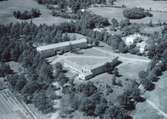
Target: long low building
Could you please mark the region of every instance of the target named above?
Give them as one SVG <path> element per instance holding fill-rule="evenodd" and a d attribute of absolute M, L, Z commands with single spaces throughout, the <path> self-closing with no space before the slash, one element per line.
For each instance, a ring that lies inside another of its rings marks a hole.
<path fill-rule="evenodd" d="M 71 69 L 69 70 L 77 74 L 78 74 L 78 78 L 80 79 L 87 80 L 93 78 L 95 76 L 106 72 L 106 62 L 111 63 L 111 59 L 110 59 L 106 57 L 95 57 L 87 56 L 79 57 L 81 56 L 78 56 L 74 57 L 70 58 L 70 57 L 62 59 L 60 62 L 64 65 L 63 66 L 69 69 Z M 54 60 L 52 64 L 56 63 L 54 62 Z"/>
<path fill-rule="evenodd" d="M 51 44 L 49 45 L 41 46 L 37 47 L 37 51 L 40 52 L 43 57 L 47 57 L 55 55 L 59 52 L 66 52 L 76 48 L 86 48 L 88 45 L 87 40 L 86 38 L 82 38 L 82 39 L 70 41 L 63 42 Z"/>

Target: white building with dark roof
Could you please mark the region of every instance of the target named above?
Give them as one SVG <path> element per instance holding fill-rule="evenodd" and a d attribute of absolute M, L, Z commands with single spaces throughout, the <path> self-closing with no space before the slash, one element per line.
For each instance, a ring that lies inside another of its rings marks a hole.
<path fill-rule="evenodd" d="M 49 45 L 41 46 L 37 47 L 37 50 L 43 57 L 47 57 L 55 55 L 59 52 L 66 52 L 76 48 L 82 48 L 80 49 L 85 48 L 89 45 L 87 45 L 87 40 L 86 38 L 82 38 L 82 39 L 70 41 L 63 42 L 51 44 Z"/>

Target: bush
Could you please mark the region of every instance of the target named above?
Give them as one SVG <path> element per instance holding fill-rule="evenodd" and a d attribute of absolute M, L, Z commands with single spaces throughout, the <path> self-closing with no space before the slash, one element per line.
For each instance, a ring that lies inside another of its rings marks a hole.
<path fill-rule="evenodd" d="M 35 0 L 40 4 L 57 4 L 57 1 L 59 0 Z"/>
<path fill-rule="evenodd" d="M 28 11 L 26 10 L 22 12 L 18 10 L 19 11 L 14 11 L 13 14 L 15 18 L 25 20 L 38 17 L 41 15 L 40 10 L 36 9 L 31 9 L 31 11 Z"/>
<path fill-rule="evenodd" d="M 8 74 L 12 74 L 14 72 L 9 68 L 11 67 L 3 62 L 0 62 L 0 77 L 3 77 L 7 75 Z"/>
<path fill-rule="evenodd" d="M 89 13 L 88 11 L 87 13 L 86 13 L 83 15 L 81 20 L 80 21 L 82 24 L 83 22 L 85 26 L 86 24 L 86 28 L 91 29 L 99 27 L 98 28 L 104 27 L 110 25 L 109 21 L 108 20 L 108 19 L 98 15 Z"/>
<path fill-rule="evenodd" d="M 142 8 L 133 8 L 129 9 L 125 9 L 123 12 L 124 17 L 128 18 L 129 19 L 141 19 L 148 16 L 148 17 L 152 17 L 152 14 L 147 11 L 146 11 Z"/>
<path fill-rule="evenodd" d="M 72 13 L 68 13 L 60 11 L 53 10 L 52 12 L 52 16 L 63 17 L 63 18 L 76 19 L 80 19 L 80 16 L 77 14 Z"/>

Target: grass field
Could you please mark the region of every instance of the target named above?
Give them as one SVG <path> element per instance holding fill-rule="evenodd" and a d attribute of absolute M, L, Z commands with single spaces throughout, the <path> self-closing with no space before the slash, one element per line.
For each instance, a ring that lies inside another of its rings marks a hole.
<path fill-rule="evenodd" d="M 141 27 L 140 32 L 142 33 L 153 34 L 154 32 L 158 32 L 163 31 L 161 30 L 165 27 L 163 26 L 156 26 L 152 27 L 148 26 L 143 26 L 145 27 Z"/>
<path fill-rule="evenodd" d="M 45 6 L 41 5 L 40 5 L 36 2 L 33 0 L 7 0 L 9 1 L 4 1 L 0 2 L 0 24 L 7 24 L 11 22 L 20 22 L 23 20 L 17 20 L 17 19 L 13 17 L 13 11 L 18 10 L 22 11 L 25 10 L 31 10 L 32 8 L 36 8 L 40 10 L 42 14 L 39 18 L 35 18 L 32 20 L 33 22 L 34 23 L 38 25 L 40 24 L 44 24 L 44 23 L 48 25 L 55 24 L 60 24 L 60 23 L 68 21 L 69 20 L 58 17 L 54 17 L 51 15 L 50 14 L 51 10 L 50 12 Z M 30 22 L 30 20 L 25 20 L 29 22 Z"/>
<path fill-rule="evenodd" d="M 116 0 L 118 1 L 114 4 L 121 6 L 122 5 L 126 5 L 128 7 L 142 7 L 146 9 L 152 8 L 150 9 L 154 10 L 167 11 L 167 1 L 160 1 L 146 0 Z"/>
<path fill-rule="evenodd" d="M 124 19 L 125 19 L 123 15 L 123 10 L 126 8 L 120 8 L 104 7 L 91 7 L 93 8 L 88 9 L 92 12 L 98 15 L 100 15 L 107 18 L 111 20 L 111 19 L 115 18 L 119 21 L 123 20 Z M 167 12 L 163 12 L 154 11 L 150 12 L 153 14 L 153 17 L 147 17 L 142 19 L 136 20 L 129 20 L 133 23 L 142 23 L 146 24 L 150 22 L 151 20 L 153 24 L 154 23 L 165 22 L 167 21 Z"/>
<path fill-rule="evenodd" d="M 106 7 L 100 7 L 102 8 L 97 7 L 93 7 L 88 9 L 90 10 L 90 11 L 96 14 L 107 18 L 111 20 L 113 18 L 115 18 L 119 21 L 124 19 L 123 13 L 122 15 L 123 9 L 122 8 L 118 8 Z"/>
<path fill-rule="evenodd" d="M 165 73 L 160 77 L 160 80 L 156 83 L 155 83 L 156 85 L 155 90 L 154 90 L 150 92 L 146 92 L 145 95 L 146 99 L 147 97 L 147 101 L 143 103 L 139 103 L 137 106 L 136 111 L 134 111 L 133 116 L 134 114 L 134 119 L 142 119 L 140 118 L 149 119 L 166 119 L 167 117 L 167 102 L 166 104 L 167 96 L 167 89 L 166 91 L 167 86 L 166 84 L 167 82 L 166 78 L 167 76 L 167 72 L 163 72 Z M 147 102 L 151 102 L 153 104 L 151 104 Z"/>

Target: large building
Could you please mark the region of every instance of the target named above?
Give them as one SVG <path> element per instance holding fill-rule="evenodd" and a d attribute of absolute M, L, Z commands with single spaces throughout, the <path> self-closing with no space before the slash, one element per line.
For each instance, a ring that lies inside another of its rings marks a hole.
<path fill-rule="evenodd" d="M 70 69 L 70 71 L 72 71 L 77 74 L 78 74 L 78 78 L 85 80 L 86 80 L 90 79 L 99 74 L 107 72 L 106 71 L 106 64 L 107 62 L 111 62 L 111 60 L 107 58 L 92 58 L 94 57 L 90 58 L 85 58 L 87 57 L 83 58 L 85 57 L 79 58 L 76 57 L 70 60 L 69 59 L 69 58 L 61 60 L 61 62 L 63 65 L 65 67 Z M 82 62 L 81 64 L 78 62 Z M 84 63 L 83 61 L 84 59 Z M 77 60 L 79 61 L 76 61 Z"/>
<path fill-rule="evenodd" d="M 57 54 L 57 53 L 70 51 L 70 50 L 78 48 L 85 48 L 89 45 L 87 45 L 87 40 L 86 38 L 82 38 L 82 39 L 70 41 L 62 42 L 48 45 L 42 46 L 37 47 L 37 51 L 40 52 L 43 57 L 49 57 Z"/>

